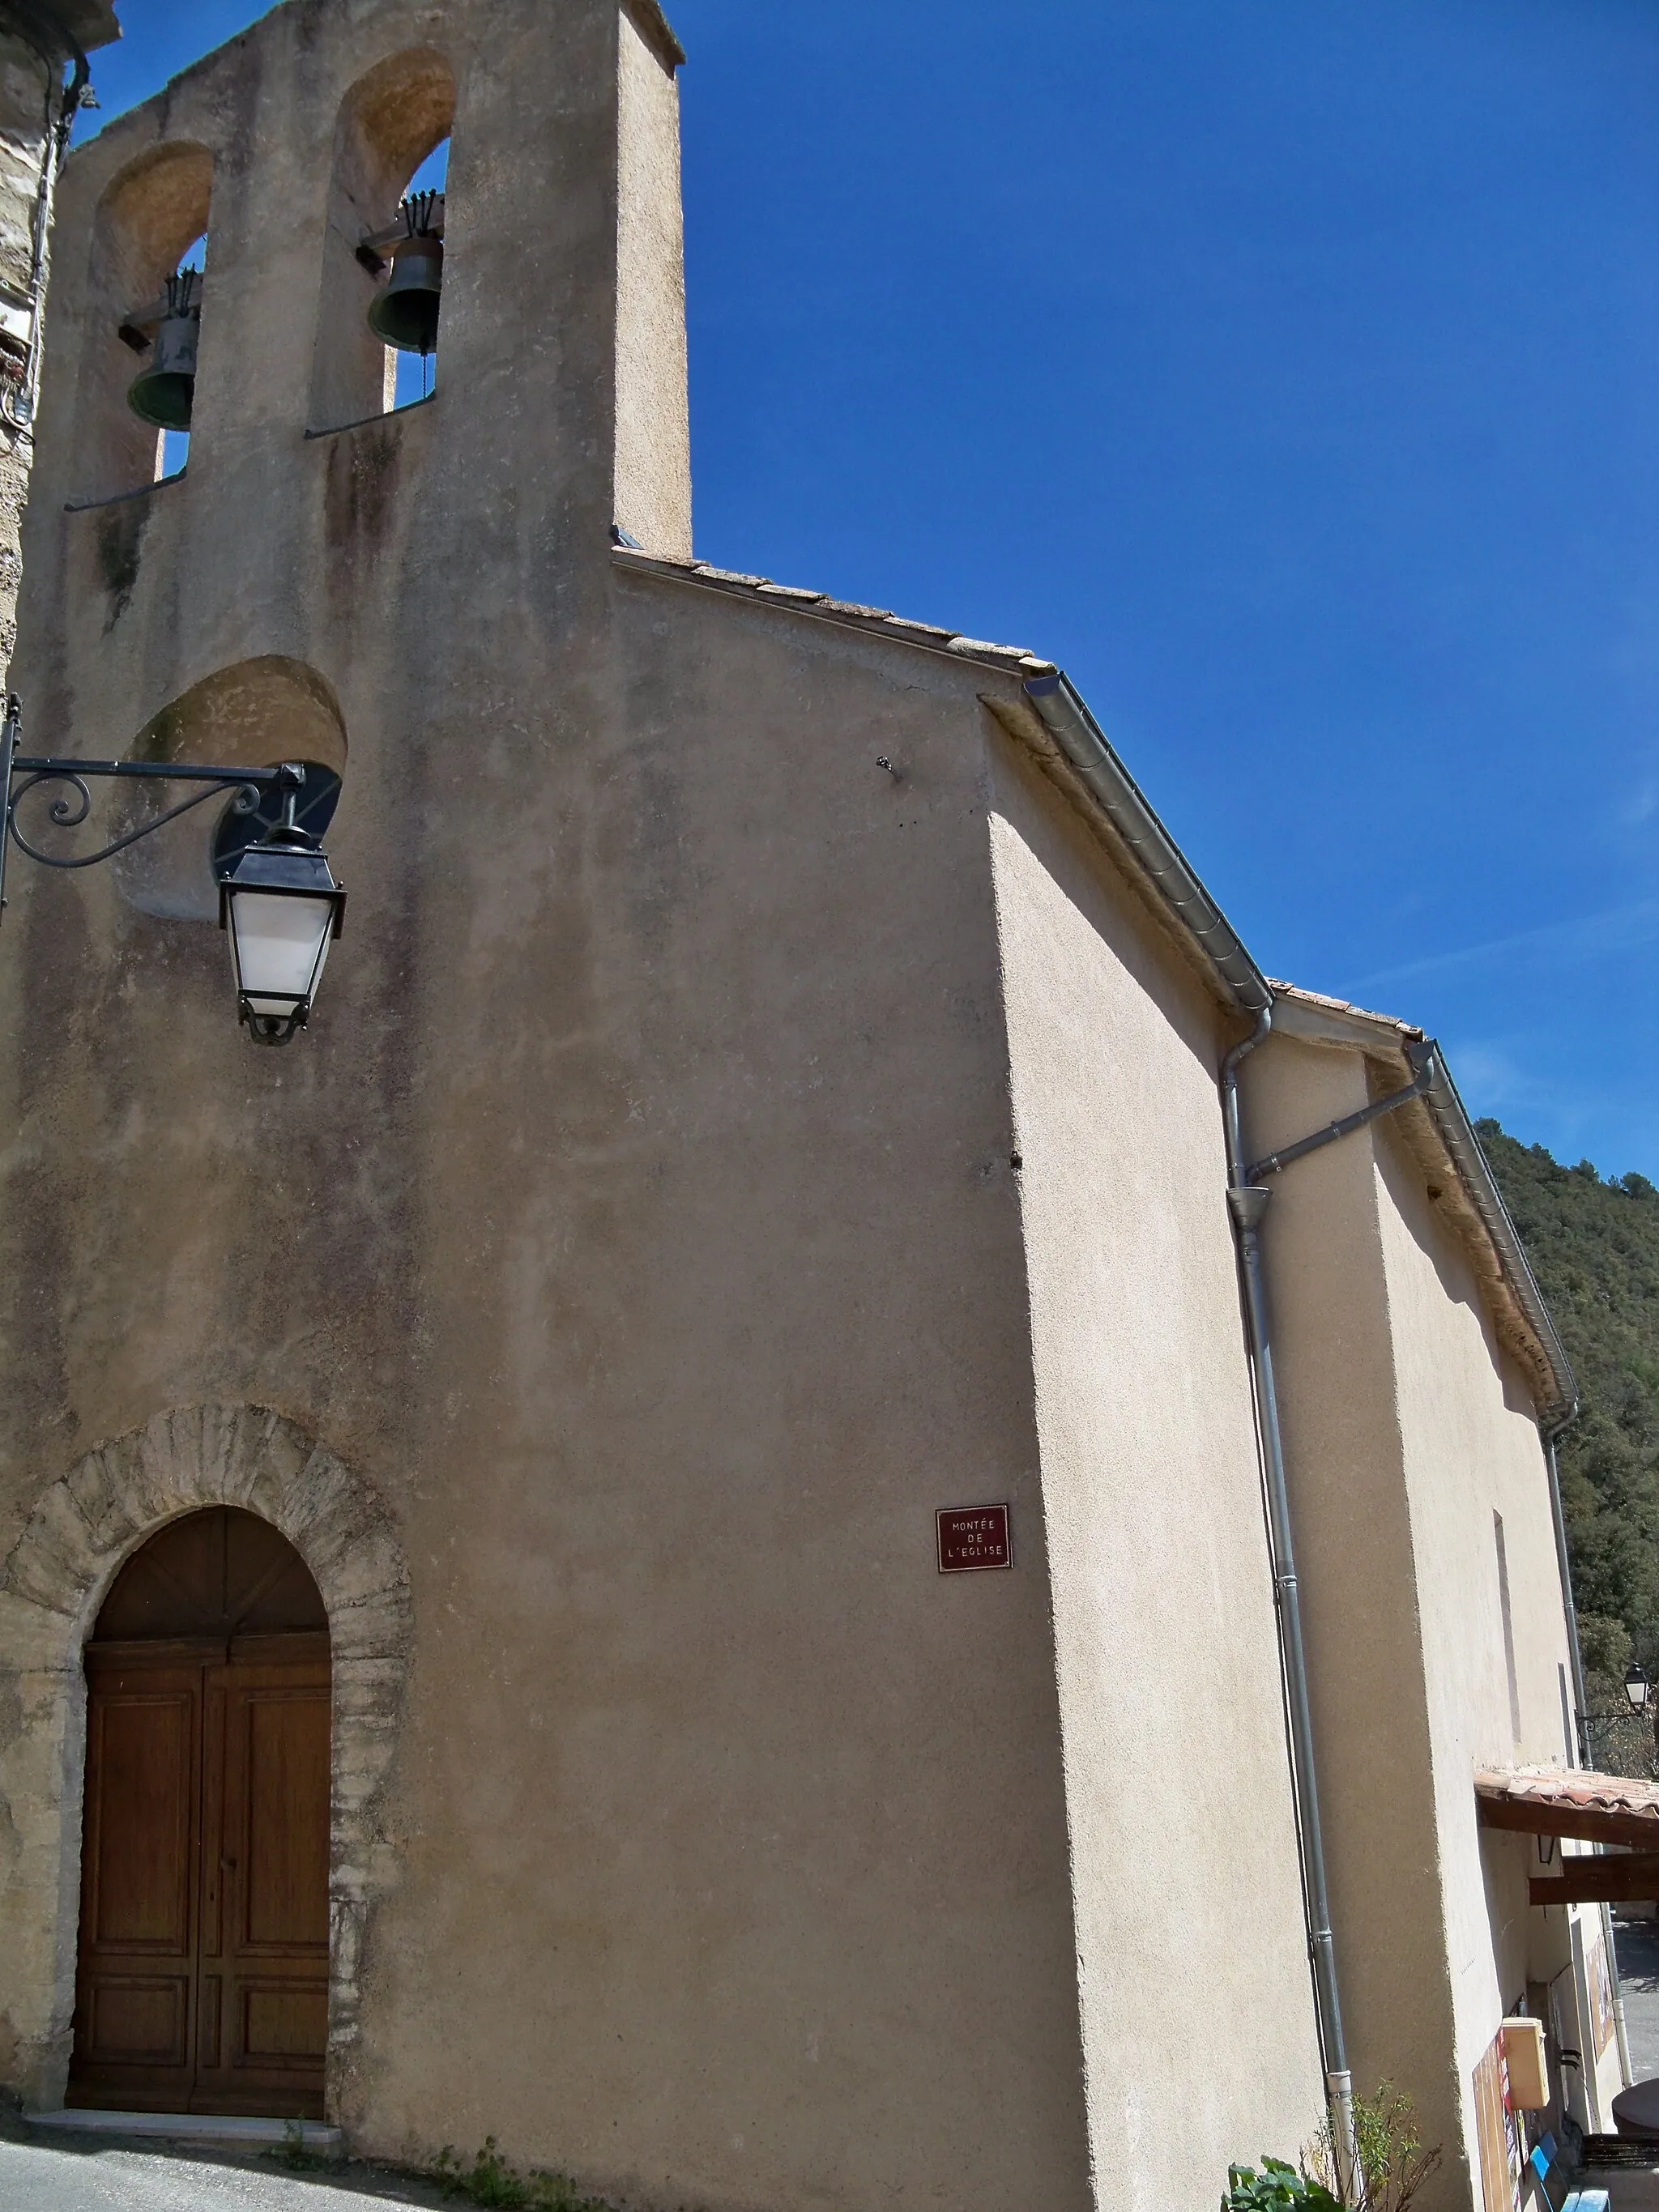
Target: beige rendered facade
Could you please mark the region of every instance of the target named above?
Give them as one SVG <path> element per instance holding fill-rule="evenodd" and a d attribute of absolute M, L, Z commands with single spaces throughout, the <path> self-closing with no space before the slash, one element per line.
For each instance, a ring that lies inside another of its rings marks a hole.
<path fill-rule="evenodd" d="M 1584 2079 L 1570 2069 L 1555 2083 L 1581 2127 L 1613 2130 L 1607 2106 L 1621 2084 L 1617 2039 L 1599 2030 L 1582 1984 L 1606 1942 L 1601 1914 L 1591 1906 L 1528 1908 L 1527 1875 L 1548 1872 L 1528 1836 L 1480 1832 L 1469 1780 L 1476 1771 L 1576 1765 L 1572 1666 L 1538 1418 L 1553 1394 L 1530 1330 L 1500 1285 L 1428 1109 L 1419 1102 L 1289 1169 L 1273 1203 L 1270 1266 L 1288 1460 L 1295 1492 L 1331 1876 L 1356 2078 L 1411 2085 L 1425 2135 L 1468 2162 L 1445 2201 L 1481 2204 L 1473 2077 L 1505 2015 L 1530 2011 L 1551 2020 L 1553 2042 L 1585 2057 Z M 1271 1042 L 1252 1065 L 1250 1136 L 1259 1155 L 1409 1082 L 1408 1028 L 1310 995 L 1285 991 Z"/>
<path fill-rule="evenodd" d="M 654 2207 L 1207 2208 L 1233 2159 L 1297 2153 L 1323 2112 L 1274 1597 L 1216 1086 L 1224 1055 L 1272 1001 L 1276 1030 L 1246 1066 L 1246 1120 L 1259 1150 L 1364 1101 L 1407 1034 L 1279 990 L 1202 926 L 1038 704 L 1047 661 L 692 562 L 673 37 L 647 0 L 291 0 L 77 153 L 64 173 L 15 680 L 38 750 L 256 765 L 300 757 L 343 775 L 328 848 L 351 906 L 313 1027 L 284 1053 L 254 1051 L 236 1029 L 200 813 L 82 877 L 13 869 L 0 969 L 4 1401 L 0 1415 L 0 2081 L 33 2107 L 62 2100 L 74 2028 L 87 1637 L 116 1573 L 155 1530 L 201 1506 L 246 1506 L 293 1540 L 328 1607 L 334 1675 L 328 2107 L 359 2149 L 416 2160 L 479 2141 Z M 1469 2072 L 1552 1939 L 1485 1904 L 1474 1766 L 1559 1759 L 1565 1630 L 1536 1419 L 1559 1395 L 1549 1334 L 1429 1109 L 1416 1106 L 1287 1170 L 1267 1230 L 1354 2069 L 1408 2087 L 1450 2155 L 1431 2212 L 1473 2203 Z M 357 245 L 453 129 L 437 397 L 391 415 Z M 189 467 L 165 483 L 122 395 L 135 367 L 117 328 L 205 229 L 208 272 Z M 999 1500 L 1012 1508 L 1010 1571 L 940 1575 L 934 1514 Z M 1492 1515 L 1504 1516 L 1517 1727 L 1494 1599 Z M 1526 1850 L 1486 1844 L 1497 1898 Z"/>

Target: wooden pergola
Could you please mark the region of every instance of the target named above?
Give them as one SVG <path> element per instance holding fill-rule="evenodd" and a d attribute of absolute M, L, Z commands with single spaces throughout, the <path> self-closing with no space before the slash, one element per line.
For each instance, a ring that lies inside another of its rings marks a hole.
<path fill-rule="evenodd" d="M 1561 1858 L 1559 1874 L 1529 1878 L 1529 1900 L 1533 1905 L 1659 1900 L 1659 1784 L 1583 1770 L 1528 1768 L 1480 1771 L 1474 1778 L 1478 1819 L 1482 1828 L 1614 1845 L 1617 1852 Z"/>

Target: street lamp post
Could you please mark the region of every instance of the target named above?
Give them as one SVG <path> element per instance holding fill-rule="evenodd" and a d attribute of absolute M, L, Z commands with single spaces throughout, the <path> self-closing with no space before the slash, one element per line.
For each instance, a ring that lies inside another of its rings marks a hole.
<path fill-rule="evenodd" d="M 1616 1759 L 1626 1754 L 1632 1739 L 1626 1731 L 1632 1721 L 1646 1719 L 1653 1724 L 1655 1740 L 1649 1772 L 1659 1772 L 1659 1705 L 1655 1703 L 1652 1683 L 1639 1662 L 1632 1661 L 1621 1684 L 1626 1702 L 1622 1708 L 1614 1704 L 1607 1711 L 1588 1711 L 1578 1715 L 1582 1753 L 1587 1765 L 1595 1766 L 1603 1753 Z M 1598 1728 L 1609 1732 L 1598 1741 L 1592 1732 Z"/>
<path fill-rule="evenodd" d="M 278 798 L 282 817 L 261 842 L 247 846 L 220 879 L 220 925 L 229 939 L 240 1020 L 259 1044 L 283 1045 L 307 1024 L 331 943 L 341 934 L 346 893 L 336 882 L 316 836 L 295 825 L 296 806 L 307 772 L 298 762 L 258 769 L 25 756 L 21 751 L 21 708 L 15 695 L 7 696 L 0 748 L 0 918 L 3 918 L 5 865 L 11 844 L 40 864 L 58 870 L 79 870 L 106 860 L 220 794 L 228 794 L 234 812 L 253 814 L 267 793 Z M 88 821 L 93 805 L 89 779 L 203 787 L 163 812 L 88 854 L 52 853 L 33 843 L 17 821 L 17 806 L 34 790 L 48 784 L 65 787 L 46 811 L 53 828 L 66 832 Z"/>

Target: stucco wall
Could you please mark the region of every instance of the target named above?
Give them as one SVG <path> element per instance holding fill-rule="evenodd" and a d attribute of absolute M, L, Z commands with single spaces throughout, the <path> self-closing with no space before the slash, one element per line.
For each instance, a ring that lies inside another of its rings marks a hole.
<path fill-rule="evenodd" d="M 1018 1149 L 1029 1262 L 1043 1494 L 1049 1528 L 1092 2148 L 1104 2203 L 1139 2211 L 1210 2202 L 1231 2162 L 1297 2156 L 1321 2120 L 1320 2075 L 1291 1803 L 1273 1593 L 1233 1252 L 1216 1076 L 1223 1042 L 1214 1001 L 1164 951 L 1095 843 L 1035 769 L 1004 742 L 993 827 Z"/>
<path fill-rule="evenodd" d="M 1495 1334 L 1466 1252 L 1441 1214 L 1399 1124 L 1385 1121 L 1310 1156 L 1276 1178 L 1264 1233 L 1310 1658 L 1337 1948 L 1351 2061 L 1362 2093 L 1388 2079 L 1413 2095 L 1425 2142 L 1442 2144 L 1447 2161 L 1425 2201 L 1437 2211 L 1480 2204 L 1471 2077 L 1508 2007 L 1565 1964 L 1565 1917 L 1529 1911 L 1525 1839 L 1480 1838 L 1471 1783 L 1476 1765 L 1564 1760 L 1559 1668 L 1568 1656 L 1544 1458 L 1524 1379 Z M 1256 1157 L 1365 1103 L 1376 1087 L 1358 1050 L 1280 1036 L 1248 1063 L 1248 1145 Z M 1504 1516 L 1520 1729 L 1512 1727 L 1493 1515 Z"/>
<path fill-rule="evenodd" d="M 483 2140 L 648 2204 L 764 2207 L 935 2202 L 1078 2212 L 1090 2202 L 1066 1826 L 987 817 L 986 669 L 613 570 L 618 195 L 617 22 L 597 3 L 334 8 L 295 0 L 75 157 L 64 182 L 55 339 L 70 360 L 110 340 L 89 237 L 108 187 L 160 149 L 201 143 L 214 158 L 210 295 L 187 475 L 75 513 L 86 379 L 56 383 L 41 440 L 21 677 L 37 743 L 118 752 L 204 678 L 255 659 L 310 671 L 337 705 L 346 780 L 329 848 L 351 904 L 309 1035 L 263 1054 L 236 1031 L 224 942 L 209 921 L 150 912 L 121 874 L 16 875 L 1 974 L 4 1351 L 17 1383 L 0 1409 L 0 1551 L 13 1561 L 41 1498 L 94 1446 L 199 1404 L 272 1407 L 384 1500 L 409 1571 L 408 1672 L 375 1820 L 394 1877 L 367 1912 L 353 2043 L 331 2065 L 331 2101 L 362 2148 L 412 2157 Z M 338 100 L 392 52 L 436 46 L 457 79 L 441 385 L 431 404 L 328 436 L 305 436 Z M 8 2077 L 39 2095 L 61 2084 L 65 2024 L 0 1930 L 0 2005 L 15 2034 Z M 946 1581 L 934 1571 L 937 1507 L 1011 1498 L 1021 1563 L 1013 1573 Z M 76 1893 L 76 1806 L 64 1804 L 64 1863 L 11 1884 L 2 1905 L 58 1958 Z M 199 875 L 204 830 L 168 831 Z M 215 741 L 257 743 L 228 710 Z"/>
<path fill-rule="evenodd" d="M 483 2131 L 495 2106 L 579 2165 L 659 2199 L 874 2204 L 902 2190 L 1000 2204 L 1087 2203 L 1063 1806 L 985 833 L 981 716 L 965 673 L 675 586 L 626 581 L 614 612 L 615 719 L 591 728 L 567 778 L 550 906 L 501 921 L 468 967 L 464 1062 L 513 1151 L 465 1183 L 435 1158 L 426 1171 L 467 1218 L 465 1275 L 436 1300 L 446 1370 L 492 1378 L 489 1399 L 447 1387 L 453 1455 L 479 1520 L 461 1542 L 434 1499 L 428 1632 L 408 1768 L 412 1876 L 383 1921 L 382 2065 L 370 2107 L 376 2131 Z M 942 1582 L 933 1569 L 935 1508 L 1011 1498 L 1022 1563 L 1015 1574 Z M 544 1018 L 521 992 L 488 1007 L 520 930 L 574 965 Z M 506 1096 L 489 1038 L 506 1023 L 538 1049 L 527 1093 Z M 493 1711 L 504 1734 L 482 1764 L 478 1715 Z M 459 2041 L 479 2065 L 457 2080 Z"/>
<path fill-rule="evenodd" d="M 686 559 L 692 552 L 690 434 L 678 86 L 661 46 L 624 10 L 619 22 L 618 88 L 621 149 L 618 193 L 616 519 L 641 546 L 654 553 Z"/>
<path fill-rule="evenodd" d="M 1265 1548 L 1225 1211 L 1210 1002 L 981 702 L 1018 707 L 1018 677 L 991 663 L 617 566 L 617 496 L 638 484 L 659 551 L 684 542 L 672 91 L 650 28 L 598 0 L 293 0 L 77 155 L 66 174 L 18 671 L 33 744 L 98 756 L 191 742 L 193 697 L 226 758 L 268 757 L 274 668 L 346 774 L 329 848 L 351 903 L 311 1033 L 279 1054 L 238 1035 L 222 939 L 179 885 L 205 875 L 203 817 L 173 830 L 152 874 L 15 875 L 0 977 L 0 1556 L 20 1604 L 88 1454 L 216 1407 L 266 1407 L 373 1500 L 406 1568 L 346 2003 L 337 1972 L 330 2100 L 363 2148 L 410 2157 L 483 2140 L 658 2206 L 952 2205 L 1072 2212 L 1101 2203 L 1208 2203 L 1229 2158 L 1299 2148 L 1318 2106 Z M 1370 1139 L 1299 1170 L 1274 1207 L 1299 1502 L 1311 1508 L 1316 1680 L 1343 1825 L 1333 1863 L 1362 2069 L 1409 2082 L 1443 2043 L 1435 2128 L 1454 2072 L 1426 1685 Z M 456 91 L 438 397 L 398 416 L 307 436 L 319 343 L 351 268 L 328 228 L 341 104 L 368 73 L 410 52 Z M 0 2057 L 31 2095 L 63 2082 L 63 1965 L 76 1891 L 72 1633 L 26 1700 L 21 1645 L 0 1693 L 21 1775 L 0 1921 Z M 90 507 L 87 455 L 121 461 L 119 289 L 198 208 L 211 169 L 210 282 L 188 472 Z M 1356 1063 L 1275 1045 L 1255 1103 L 1285 1136 L 1355 1101 Z M 1017 1568 L 949 1580 L 934 1571 L 935 1509 L 1010 1500 Z M 154 1469 L 116 1499 L 135 1540 L 194 1490 Z M 114 1551 L 96 1547 L 63 1617 L 78 1634 Z M 1401 1256 L 1399 1299 L 1433 1302 Z"/>
<path fill-rule="evenodd" d="M 312 1034 L 284 1058 L 255 1056 L 234 1033 L 217 939 L 89 896 L 76 957 L 109 977 L 95 1080 L 69 1030 L 37 1028 L 24 1109 L 35 1176 L 13 1186 L 8 1225 L 29 1281 L 33 1380 L 7 1431 L 7 1509 L 20 1514 L 65 1449 L 222 1387 L 277 1403 L 362 1465 L 393 1504 L 411 1574 L 412 1674 L 385 1818 L 399 1883 L 368 1934 L 360 2056 L 335 2080 L 340 2110 L 365 2146 L 410 2155 L 483 2137 L 657 2203 L 880 2204 L 898 2191 L 1001 2205 L 1087 2203 L 1065 1826 L 983 805 L 981 714 L 965 673 L 852 659 L 821 626 L 733 623 L 726 604 L 624 585 L 611 637 L 619 698 L 566 758 L 452 817 L 447 835 L 380 844 L 370 805 L 343 809 L 333 852 L 356 905 Z M 1012 1498 L 1022 1562 L 1012 1576 L 941 1582 L 932 1555 L 937 1505 Z M 44 988 L 61 979 L 48 948 L 80 899 L 46 882 L 19 902 Z M 121 1179 L 71 1190 L 64 1168 L 80 1146 Z M 908 763 L 902 789 L 873 763 L 883 749 Z"/>
<path fill-rule="evenodd" d="M 1462 2140 L 1451 2070 L 1451 2005 L 1438 1878 L 1425 1674 L 1411 1526 L 1402 1475 L 1386 1291 L 1380 1261 L 1370 1133 L 1364 1132 L 1305 1158 L 1277 1179 L 1262 1232 L 1306 1638 L 1335 1942 L 1351 2066 L 1363 2094 L 1387 2078 L 1414 2097 L 1429 2142 Z M 1246 1144 L 1253 1158 L 1302 1136 L 1367 1100 L 1360 1056 L 1276 1036 L 1246 1064 Z"/>
<path fill-rule="evenodd" d="M 1561 1702 L 1569 1654 L 1544 1455 L 1524 1379 L 1497 1340 L 1464 1251 L 1443 1221 L 1410 1153 L 1391 1130 L 1376 1145 L 1378 1218 L 1394 1344 L 1404 1468 L 1419 1580 L 1434 1790 L 1455 2030 L 1455 2070 L 1465 2092 L 1463 2126 L 1473 2160 L 1474 2118 L 1467 2084 L 1504 2015 L 1536 1983 L 1566 1964 L 1565 1915 L 1557 1910 L 1547 1929 L 1528 1906 L 1525 1880 L 1531 1844 L 1481 1840 L 1468 1780 L 1476 1766 L 1573 1763 Z M 1502 1516 L 1519 1734 L 1511 1705 L 1503 1620 L 1496 1522 Z M 1590 1911 L 1586 1936 L 1601 1941 L 1600 1913 Z"/>

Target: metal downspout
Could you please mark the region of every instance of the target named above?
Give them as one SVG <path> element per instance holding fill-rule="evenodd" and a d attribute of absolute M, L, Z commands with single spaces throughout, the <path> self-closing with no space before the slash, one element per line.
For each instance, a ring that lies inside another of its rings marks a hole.
<path fill-rule="evenodd" d="M 1540 1407 L 1578 1713 L 1587 1708 L 1554 1448 L 1556 1437 L 1577 1410 L 1577 1390 L 1566 1356 L 1454 1082 L 1432 1043 L 1407 1048 L 1417 1076 L 1411 1086 L 1252 1166 L 1243 1160 L 1238 1093 L 1238 1066 L 1272 1030 L 1274 991 L 1137 785 L 1071 681 L 1060 672 L 1026 681 L 1025 698 L 1234 1006 L 1257 1022 L 1254 1034 L 1227 1054 L 1220 1075 L 1232 1206 L 1279 1601 L 1281 1648 L 1298 1809 L 1305 1903 L 1334 2141 L 1350 2160 L 1342 2194 L 1352 2205 L 1358 2182 L 1352 2128 L 1352 2098 L 1341 2027 L 1313 1766 L 1306 1673 L 1258 1235 L 1270 1194 L 1257 1180 L 1415 1097 L 1420 1097 L 1492 1242 L 1503 1276 L 1545 1355 L 1553 1393 Z M 1609 1936 L 1607 1951 L 1623 2055 L 1625 2045 L 1616 1960 Z"/>
<path fill-rule="evenodd" d="M 1556 1446 L 1565 1423 L 1543 1432 L 1556 1551 L 1568 1638 L 1574 1705 L 1575 1754 L 1581 1767 L 1588 1768 L 1593 1764 L 1587 1729 L 1588 1701 L 1577 1611 L 1573 1592 Z M 1603 1939 L 1613 1998 L 1613 2016 L 1624 2084 L 1628 2087 L 1633 2079 L 1624 1997 L 1610 1908 L 1605 1902 L 1600 1908 Z"/>
<path fill-rule="evenodd" d="M 1573 1594 L 1557 1452 L 1559 1428 L 1544 1432 L 1542 1438 L 1547 1468 L 1554 1540 L 1568 1638 L 1573 1693 L 1575 1746 L 1569 1747 L 1581 1766 L 1589 1767 L 1591 1760 L 1585 1725 L 1588 1705 L 1577 1610 Z"/>
<path fill-rule="evenodd" d="M 1270 1193 L 1255 1180 L 1415 1097 L 1420 1097 L 1491 1240 L 1504 1277 L 1544 1353 L 1554 1394 L 1539 1410 L 1547 1454 L 1578 1712 L 1587 1707 L 1554 1451 L 1555 1438 L 1577 1412 L 1577 1395 L 1566 1356 L 1455 1084 L 1432 1043 L 1407 1048 L 1418 1078 L 1409 1087 L 1252 1167 L 1244 1161 L 1240 1128 L 1237 1067 L 1272 1030 L 1274 994 L 1268 981 L 1151 805 L 1069 678 L 1058 672 L 1025 682 L 1026 699 L 1233 1005 L 1258 1023 L 1255 1033 L 1225 1057 L 1221 1077 L 1230 1184 L 1270 1514 L 1269 1535 L 1279 1589 L 1282 1652 L 1298 1803 L 1311 1805 L 1312 1819 L 1301 1820 L 1304 1888 L 1334 2141 L 1353 2160 L 1351 2088 L 1346 2075 L 1312 1763 L 1306 1672 L 1260 1257 L 1259 1229 Z M 1352 2163 L 1343 2195 L 1351 2204 L 1358 2179 Z M 1617 1962 L 1609 1939 L 1608 1957 L 1617 1993 Z M 1622 2002 L 1614 1996 L 1623 2052 Z"/>
<path fill-rule="evenodd" d="M 1273 1025 L 1272 1004 L 1261 1011 L 1254 1032 L 1226 1054 L 1220 1072 L 1231 1212 L 1235 1229 L 1263 1466 L 1292 1756 L 1306 1914 L 1330 2126 L 1341 2202 L 1349 2208 L 1358 2206 L 1360 2179 L 1354 2125 L 1352 2081 L 1346 2052 L 1317 1788 L 1305 1649 L 1260 1243 L 1260 1227 L 1272 1193 L 1247 1181 L 1240 1123 L 1238 1071 L 1243 1059 L 1266 1039 Z"/>

